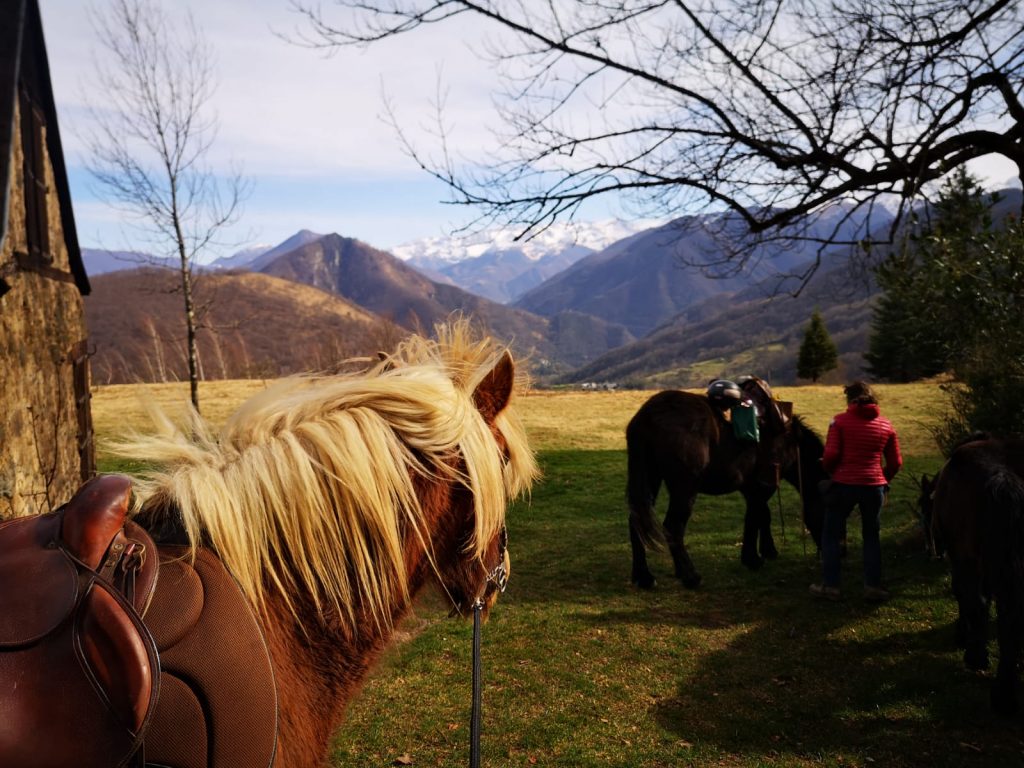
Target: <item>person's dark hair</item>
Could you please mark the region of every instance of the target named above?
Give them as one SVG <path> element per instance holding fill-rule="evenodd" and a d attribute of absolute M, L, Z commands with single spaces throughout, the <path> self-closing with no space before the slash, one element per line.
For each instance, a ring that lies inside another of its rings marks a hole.
<path fill-rule="evenodd" d="M 872 388 L 866 382 L 860 381 L 855 381 L 844 387 L 844 393 L 848 403 L 867 404 L 877 404 L 877 398 Z"/>

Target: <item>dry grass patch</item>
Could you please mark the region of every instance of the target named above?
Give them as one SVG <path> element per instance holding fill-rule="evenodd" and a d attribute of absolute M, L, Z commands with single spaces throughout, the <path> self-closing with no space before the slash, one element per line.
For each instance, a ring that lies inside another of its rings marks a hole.
<path fill-rule="evenodd" d="M 120 436 L 132 431 L 145 432 L 153 427 L 148 410 L 155 406 L 177 420 L 186 412 L 189 400 L 189 386 L 187 382 L 110 385 L 94 387 L 92 395 L 92 414 L 95 432 L 101 442 L 99 447 L 102 455 L 102 441 Z M 205 417 L 215 424 L 221 424 L 245 400 L 267 386 L 263 380 L 222 380 L 201 382 L 199 391 L 201 411 Z"/>
<path fill-rule="evenodd" d="M 519 400 L 518 407 L 535 449 L 623 450 L 625 446 L 625 426 L 636 411 L 655 391 L 557 391 L 533 390 Z M 103 440 L 132 430 L 144 431 L 151 427 L 146 407 L 156 405 L 173 416 L 182 414 L 188 401 L 188 383 L 99 386 L 95 388 L 93 398 L 93 417 L 97 435 Z M 894 422 L 906 455 L 936 456 L 938 452 L 928 429 L 937 424 L 945 410 L 947 399 L 935 381 L 877 386 L 883 413 Z M 775 388 L 779 399 L 793 401 L 796 412 L 823 436 L 831 417 L 845 407 L 841 387 L 834 384 Z M 246 399 L 267 385 L 261 380 L 203 381 L 200 386 L 200 404 L 204 416 L 215 424 L 221 423 Z"/>

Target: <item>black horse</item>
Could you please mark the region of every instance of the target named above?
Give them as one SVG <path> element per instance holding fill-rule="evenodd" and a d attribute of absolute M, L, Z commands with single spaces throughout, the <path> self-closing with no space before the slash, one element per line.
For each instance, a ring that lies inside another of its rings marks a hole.
<path fill-rule="evenodd" d="M 819 546 L 824 508 L 817 485 L 828 477 L 819 463 L 824 451 L 822 441 L 799 417 L 792 417 L 779 434 L 764 436 L 761 444 L 736 439 L 732 426 L 705 396 L 669 389 L 652 396 L 635 414 L 626 429 L 628 464 L 627 499 L 630 511 L 630 537 L 633 555 L 632 581 L 642 588 L 651 588 L 655 581 L 648 567 L 645 547 L 662 539 L 654 519 L 654 502 L 663 482 L 668 489 L 669 503 L 663 527 L 677 576 L 691 589 L 702 581 L 685 547 L 685 531 L 698 493 L 717 495 L 740 491 L 747 503 L 740 561 L 754 570 L 778 555 L 771 532 L 769 501 L 777 488 L 779 476 L 793 485 L 802 495 L 803 521 Z"/>
<path fill-rule="evenodd" d="M 956 448 L 933 482 L 923 477 L 921 501 L 923 514 L 936 555 L 946 554 L 950 563 L 953 591 L 958 604 L 957 642 L 964 650 L 964 664 L 971 669 L 987 669 L 989 604 L 994 600 L 997 611 L 997 631 L 1000 653 L 998 669 L 991 693 L 992 709 L 1001 714 L 1011 714 L 1018 709 L 1017 668 L 1024 647 L 1024 439 L 974 439 Z"/>

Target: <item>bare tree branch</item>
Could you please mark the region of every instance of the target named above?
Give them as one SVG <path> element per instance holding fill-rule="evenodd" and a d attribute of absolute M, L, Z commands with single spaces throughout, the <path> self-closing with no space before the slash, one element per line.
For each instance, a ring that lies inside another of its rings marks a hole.
<path fill-rule="evenodd" d="M 207 308 L 195 306 L 195 259 L 216 242 L 216 237 L 237 220 L 250 187 L 235 168 L 226 176 L 219 176 L 206 163 L 216 137 L 217 123 L 210 113 L 209 102 L 215 90 L 213 52 L 190 14 L 179 24 L 173 23 L 156 0 L 113 0 L 107 10 L 94 14 L 93 20 L 105 55 L 96 66 L 106 101 L 90 105 L 95 131 L 89 139 L 89 170 L 105 200 L 129 214 L 176 258 L 179 265 L 187 338 L 186 348 L 193 405 L 198 409 L 199 364 L 195 336 Z"/>
<path fill-rule="evenodd" d="M 364 46 L 464 16 L 475 16 L 500 36 L 487 50 L 505 85 L 496 98 L 499 120 L 496 151 L 458 164 L 446 145 L 438 163 L 414 145 L 391 112 L 406 149 L 419 165 L 449 186 L 452 204 L 476 208 L 480 223 L 494 220 L 517 225 L 523 238 L 531 237 L 593 197 L 625 194 L 645 215 L 676 215 L 701 211 L 727 211 L 746 225 L 747 238 L 729 253 L 740 263 L 754 241 L 801 236 L 800 219 L 840 202 L 868 213 L 851 242 L 879 235 L 870 215 L 884 198 L 895 198 L 901 212 L 929 193 L 930 184 L 961 164 L 994 153 L 1024 168 L 1022 81 L 1024 74 L 1024 9 L 1015 0 L 452 0 L 337 0 L 329 7 L 292 0 L 307 23 L 303 43 L 317 47 Z"/>

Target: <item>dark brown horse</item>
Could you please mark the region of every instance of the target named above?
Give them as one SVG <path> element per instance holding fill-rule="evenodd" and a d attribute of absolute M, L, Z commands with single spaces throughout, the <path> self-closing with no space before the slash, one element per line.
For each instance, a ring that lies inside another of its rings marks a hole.
<path fill-rule="evenodd" d="M 956 448 L 934 481 L 922 479 L 922 510 L 936 555 L 946 554 L 951 567 L 952 587 L 958 604 L 957 641 L 964 650 L 964 662 L 970 669 L 984 669 L 989 666 L 988 645 L 989 602 L 995 601 L 997 612 L 997 631 L 1000 653 L 999 665 L 991 693 L 992 708 L 1003 715 L 1018 711 L 1017 668 L 1024 646 L 1024 439 L 973 439 Z"/>
<path fill-rule="evenodd" d="M 821 439 L 797 417 L 792 418 L 786 428 L 763 445 L 735 438 L 732 426 L 705 396 L 671 389 L 652 396 L 637 412 L 626 429 L 628 464 L 627 497 L 630 513 L 629 523 L 633 557 L 632 581 L 642 588 L 650 588 L 656 582 L 648 567 L 645 546 L 662 538 L 654 519 L 654 504 L 662 483 L 666 486 L 670 500 L 662 529 L 674 562 L 675 574 L 687 587 L 694 588 L 702 581 L 685 547 L 685 531 L 698 493 L 718 495 L 739 491 L 747 503 L 740 560 L 752 570 L 778 555 L 771 532 L 769 500 L 776 491 L 778 476 L 790 482 L 802 495 L 803 520 L 818 545 L 824 511 L 817 483 L 827 478 L 819 463 L 824 450 Z"/>
<path fill-rule="evenodd" d="M 318 768 L 326 763 L 331 738 L 359 684 L 387 644 L 418 591 L 433 582 L 449 598 L 453 615 L 473 615 L 475 602 L 485 615 L 497 598 L 508 567 L 504 520 L 508 501 L 528 489 L 538 470 L 523 429 L 510 407 L 514 389 L 514 366 L 507 350 L 489 341 L 474 340 L 462 322 L 439 328 L 437 342 L 413 336 L 369 375 L 287 379 L 246 402 L 216 434 L 195 413 L 184 430 L 161 420 L 159 434 L 129 439 L 118 450 L 154 467 L 134 482 L 139 508 L 135 518 L 166 542 L 159 532 L 177 531 L 186 548 L 162 569 L 155 600 L 172 605 L 152 634 L 184 637 L 169 653 L 195 640 L 192 663 L 218 666 L 225 654 L 242 658 L 237 678 L 217 669 L 219 693 L 249 703 L 244 691 L 260 660 L 231 641 L 234 620 L 221 614 L 224 632 L 185 635 L 194 615 L 227 603 L 206 582 L 207 561 L 222 562 L 256 617 L 273 674 L 266 684 L 276 689 L 276 710 L 269 713 L 276 749 L 258 765 L 282 768 Z M 147 760 L 167 766 L 241 765 L 233 754 L 221 759 L 225 739 L 215 717 L 198 705 L 160 709 L 170 701 L 189 703 L 192 681 L 161 680 L 154 719 L 145 735 Z M 0 763 L 5 763 L 4 744 L 23 753 L 35 734 L 0 727 Z M 246 709 L 228 727 L 250 741 L 264 738 Z M 174 591 L 187 577 L 199 585 L 198 600 L 180 599 Z M 23 709 L 33 718 L 46 691 L 36 690 Z M 32 765 L 85 765 L 79 761 L 35 761 Z M 191 560 L 199 577 L 182 569 Z"/>

